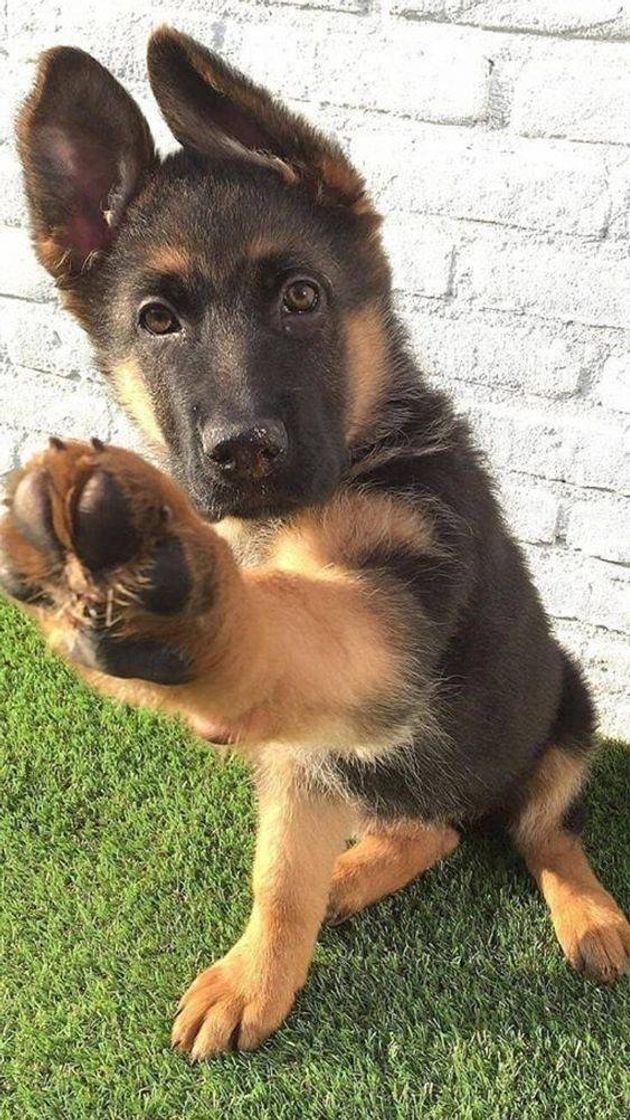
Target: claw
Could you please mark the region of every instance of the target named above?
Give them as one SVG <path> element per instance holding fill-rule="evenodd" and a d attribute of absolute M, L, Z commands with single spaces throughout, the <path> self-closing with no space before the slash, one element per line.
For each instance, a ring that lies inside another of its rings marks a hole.
<path fill-rule="evenodd" d="M 327 914 L 325 921 L 325 924 L 332 927 L 335 927 L 345 923 L 352 916 L 350 912 L 346 911 L 332 911 Z"/>

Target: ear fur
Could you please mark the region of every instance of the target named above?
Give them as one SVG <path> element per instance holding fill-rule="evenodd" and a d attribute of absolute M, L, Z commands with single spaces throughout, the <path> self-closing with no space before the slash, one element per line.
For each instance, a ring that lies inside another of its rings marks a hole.
<path fill-rule="evenodd" d="M 151 87 L 168 126 L 181 144 L 204 154 L 224 153 L 274 164 L 288 182 L 304 182 L 312 187 L 319 201 L 348 207 L 357 213 L 369 213 L 376 219 L 365 193 L 364 182 L 337 144 L 327 139 L 299 116 L 289 111 L 266 91 L 191 38 L 168 27 L 161 27 L 151 37 L 148 47 L 148 68 Z"/>
<path fill-rule="evenodd" d="M 35 246 L 40 260 L 62 287 L 70 287 L 110 245 L 125 207 L 138 188 L 143 175 L 155 164 L 156 155 L 147 123 L 133 100 L 106 69 L 84 51 L 62 46 L 45 52 L 41 57 L 35 86 L 19 114 L 17 129 L 19 151 L 23 167 Z"/>

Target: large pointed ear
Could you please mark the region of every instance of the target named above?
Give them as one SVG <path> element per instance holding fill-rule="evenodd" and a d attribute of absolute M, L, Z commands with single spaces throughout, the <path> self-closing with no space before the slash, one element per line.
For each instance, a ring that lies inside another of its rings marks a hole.
<path fill-rule="evenodd" d="M 23 166 L 34 241 L 40 260 L 62 287 L 71 286 L 109 247 L 128 201 L 135 194 L 145 173 L 153 166 L 156 157 L 149 129 L 138 107 L 112 75 L 89 55 L 78 49 L 59 47 L 42 54 L 34 88 L 21 110 L 17 127 L 19 151 Z"/>
<path fill-rule="evenodd" d="M 323 136 L 298 115 L 291 112 L 264 90 L 191 38 L 168 27 L 160 27 L 151 37 L 148 48 L 148 70 L 153 92 L 168 126 L 181 144 L 204 154 L 229 153 L 274 163 L 289 181 L 306 182 L 314 188 L 320 201 L 345 205 L 360 213 L 371 212 L 362 178 L 351 165 L 338 145 Z"/>

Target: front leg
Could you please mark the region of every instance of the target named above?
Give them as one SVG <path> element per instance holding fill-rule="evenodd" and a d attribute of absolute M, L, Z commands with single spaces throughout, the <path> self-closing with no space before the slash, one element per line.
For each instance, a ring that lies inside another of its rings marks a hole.
<path fill-rule="evenodd" d="M 414 532 L 424 548 L 423 530 L 384 499 L 341 499 L 322 511 L 307 512 L 279 533 L 276 549 L 265 567 L 240 570 L 228 545 L 196 512 L 173 482 L 135 454 L 94 441 L 92 446 L 53 440 L 50 449 L 35 458 L 15 481 L 9 513 L 0 525 L 0 587 L 35 613 L 52 646 L 80 669 L 94 686 L 125 701 L 183 714 L 198 733 L 213 742 L 231 742 L 256 759 L 260 743 L 279 742 L 317 749 L 322 742 L 339 751 L 352 751 L 369 739 L 369 750 L 380 750 L 408 732 L 406 722 L 415 702 L 418 653 L 402 582 L 380 571 L 389 551 L 402 545 L 409 554 Z M 370 531 L 376 539 L 375 570 L 370 559 Z"/>
<path fill-rule="evenodd" d="M 261 821 L 255 868 L 253 913 L 241 940 L 225 958 L 198 979 L 184 998 L 173 1041 L 197 1058 L 229 1046 L 253 1048 L 283 1020 L 306 976 L 316 935 L 325 914 L 334 862 L 353 826 L 348 807 L 316 793 L 320 754 L 378 756 L 407 737 L 424 704 L 422 664 L 433 652 L 439 633 L 410 587 L 410 576 L 431 547 L 430 529 L 417 514 L 384 495 L 341 494 L 324 508 L 305 512 L 278 531 L 275 549 L 264 567 L 240 570 L 228 545 L 198 516 L 175 484 L 137 456 L 119 449 L 56 442 L 17 479 L 10 511 L 0 528 L 0 579 L 10 596 L 33 607 L 52 644 L 74 663 L 79 661 L 92 684 L 125 700 L 182 713 L 205 738 L 231 742 L 265 769 L 267 784 L 261 795 Z M 431 558 L 431 604 L 449 604 L 448 555 Z"/>
<path fill-rule="evenodd" d="M 91 445 L 52 439 L 49 448 L 33 459 L 15 479 L 8 499 L 9 511 L 0 524 L 0 588 L 36 618 L 53 649 L 71 662 L 95 687 L 124 701 L 190 715 L 200 704 L 205 712 L 209 693 L 222 693 L 224 669 L 231 678 L 235 671 L 246 689 L 248 681 L 248 662 L 239 663 L 232 649 L 234 628 L 239 626 L 242 604 L 236 591 L 240 576 L 230 549 L 194 510 L 183 493 L 167 476 L 133 453 L 92 440 Z"/>
<path fill-rule="evenodd" d="M 253 1050 L 283 1022 L 291 1008 L 297 991 L 304 985 L 316 938 L 324 917 L 334 862 L 351 828 L 351 814 L 346 806 L 326 800 L 315 800 L 291 785 L 274 792 L 269 789 L 260 794 L 259 822 L 253 878 L 254 901 L 251 916 L 242 937 L 225 957 L 197 977 L 182 999 L 172 1034 L 172 1044 L 198 1060 L 225 1049 Z"/>

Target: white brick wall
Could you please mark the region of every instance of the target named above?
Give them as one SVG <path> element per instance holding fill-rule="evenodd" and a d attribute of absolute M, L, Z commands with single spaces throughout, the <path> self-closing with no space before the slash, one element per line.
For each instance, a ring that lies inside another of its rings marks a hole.
<path fill-rule="evenodd" d="M 53 289 L 30 253 L 10 125 L 16 106 L 30 85 L 37 52 L 58 41 L 76 44 L 96 54 L 137 95 L 163 146 L 169 139 L 148 94 L 144 71 L 145 42 L 151 25 L 170 22 L 215 46 L 314 120 L 336 132 L 365 172 L 376 197 L 387 212 L 386 237 L 394 260 L 397 298 L 428 376 L 446 387 L 472 419 L 495 470 L 509 520 L 526 551 L 560 637 L 580 658 L 597 690 L 603 728 L 630 738 L 630 263 L 630 2 L 615 0 L 208 0 L 166 5 L 150 0 L 64 0 L 43 4 L 34 0 L 8 0 L 5 10 L 7 52 L 0 60 L 3 97 L 0 124 L 0 324 L 0 475 L 28 455 L 48 431 L 133 440 L 132 431 L 104 392 L 80 329 L 57 306 Z"/>

